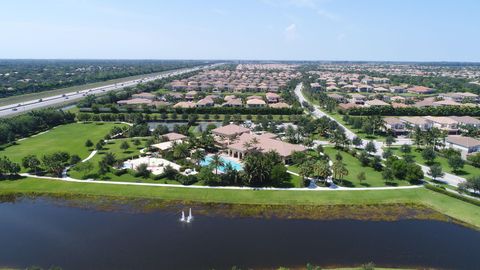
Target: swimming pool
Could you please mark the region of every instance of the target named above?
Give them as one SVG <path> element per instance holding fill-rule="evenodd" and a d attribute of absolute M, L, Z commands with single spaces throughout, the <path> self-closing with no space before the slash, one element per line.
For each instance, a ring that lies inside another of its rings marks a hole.
<path fill-rule="evenodd" d="M 223 157 L 221 157 L 221 159 L 224 164 L 224 166 L 219 166 L 218 169 L 219 171 L 224 172 L 225 168 L 225 167 L 227 164 L 231 164 L 234 169 L 238 171 L 244 170 L 243 169 L 243 165 L 234 160 Z M 212 161 L 212 156 L 208 156 L 204 158 L 200 163 L 201 166 L 205 166 L 209 165 Z"/>

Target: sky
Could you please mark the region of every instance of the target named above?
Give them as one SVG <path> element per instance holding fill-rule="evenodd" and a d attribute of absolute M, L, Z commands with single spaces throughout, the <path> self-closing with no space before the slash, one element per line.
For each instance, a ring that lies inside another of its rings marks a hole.
<path fill-rule="evenodd" d="M 253 60 L 317 60 L 412 61 L 457 61 L 480 62 L 480 1 L 475 0 L 242 0 L 43 0 L 0 0 L 0 58 L 81 59 L 230 59 Z"/>

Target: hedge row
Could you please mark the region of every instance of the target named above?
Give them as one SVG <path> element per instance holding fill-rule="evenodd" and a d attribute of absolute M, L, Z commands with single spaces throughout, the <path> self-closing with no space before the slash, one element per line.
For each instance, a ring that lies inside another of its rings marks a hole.
<path fill-rule="evenodd" d="M 395 108 L 391 106 L 375 106 L 371 107 L 353 108 L 346 110 L 340 110 L 341 113 L 347 113 L 351 115 L 373 115 L 396 116 L 449 116 L 453 115 L 460 116 L 480 116 L 480 107 L 458 106 L 427 107 L 418 108 L 418 107 Z"/>
<path fill-rule="evenodd" d="M 478 200 L 463 196 L 456 193 L 451 192 L 441 187 L 436 186 L 431 184 L 425 184 L 424 186 L 428 189 L 436 192 L 441 193 L 448 196 L 461 200 L 465 202 L 473 204 L 477 206 L 480 206 L 480 200 Z"/>
<path fill-rule="evenodd" d="M 303 109 L 298 107 L 292 108 L 272 108 L 266 107 L 262 108 L 230 107 L 210 107 L 188 108 L 167 108 L 145 109 L 120 109 L 114 108 L 114 109 L 107 107 L 103 107 L 98 109 L 86 108 L 80 108 L 80 112 L 107 113 L 109 112 L 114 113 L 125 112 L 123 113 L 137 112 L 150 114 L 151 113 L 171 113 L 175 112 L 179 114 L 185 113 L 188 114 L 253 114 L 260 114 L 264 115 L 273 114 L 291 115 L 296 114 L 303 114 Z"/>

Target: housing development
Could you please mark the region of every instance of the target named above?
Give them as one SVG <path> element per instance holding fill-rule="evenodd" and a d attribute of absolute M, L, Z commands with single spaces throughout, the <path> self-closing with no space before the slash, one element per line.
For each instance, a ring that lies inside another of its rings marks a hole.
<path fill-rule="evenodd" d="M 389 219 L 396 215 L 408 218 L 436 217 L 437 213 L 472 227 L 479 227 L 480 139 L 480 87 L 469 81 L 480 79 L 479 67 L 460 68 L 456 67 L 373 63 L 338 64 L 283 62 L 218 62 L 212 61 L 181 72 L 173 71 L 157 79 L 141 81 L 109 91 L 89 92 L 80 100 L 54 107 L 39 109 L 0 120 L 0 139 L 3 146 L 0 172 L 4 181 L 0 181 L 1 192 L 63 194 L 70 192 L 92 196 L 123 196 L 134 198 L 159 198 L 167 200 L 253 204 L 283 204 L 294 201 L 293 216 L 303 217 L 302 206 L 310 204 L 331 205 L 331 201 L 367 207 L 369 214 L 381 212 Z M 181 208 L 180 223 L 191 224 L 198 207 Z M 334 218 L 359 218 L 352 214 L 356 210 L 346 208 L 334 214 Z M 404 214 L 397 206 L 405 207 L 411 214 Z"/>
<path fill-rule="evenodd" d="M 480 269 L 479 254 L 480 244 L 480 1 L 470 0 L 415 1 L 337 0 L 169 1 L 22 0 L 1 2 L 0 14 L 0 192 L 0 270 L 198 270 L 347 270 Z"/>

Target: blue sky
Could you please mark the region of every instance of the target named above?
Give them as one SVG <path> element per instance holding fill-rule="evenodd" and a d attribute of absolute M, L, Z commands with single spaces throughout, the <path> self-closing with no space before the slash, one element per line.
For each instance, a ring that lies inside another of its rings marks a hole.
<path fill-rule="evenodd" d="M 472 0 L 268 0 L 183 0 L 159 1 L 139 0 L 131 1 L 115 0 L 15 0 L 0 3 L 0 58 L 68 58 L 175 59 L 254 59 L 277 60 L 376 60 L 389 61 L 480 61 L 480 1 Z"/>

